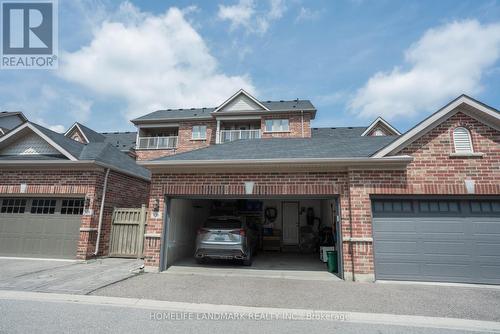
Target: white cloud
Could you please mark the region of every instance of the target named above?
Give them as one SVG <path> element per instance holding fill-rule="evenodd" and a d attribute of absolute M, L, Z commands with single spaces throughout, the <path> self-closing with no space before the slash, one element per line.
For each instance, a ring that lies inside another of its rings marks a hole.
<path fill-rule="evenodd" d="M 272 22 L 281 18 L 286 10 L 285 0 L 269 0 L 269 7 L 261 10 L 257 10 L 255 0 L 239 0 L 239 2 L 233 5 L 219 5 L 218 19 L 230 21 L 232 31 L 233 30 L 241 27 L 250 33 L 257 33 L 262 34 L 266 32 Z"/>
<path fill-rule="evenodd" d="M 222 102 L 240 88 L 255 92 L 254 88 L 247 76 L 229 76 L 219 71 L 216 59 L 212 56 L 203 39 L 185 18 L 182 10 L 173 7 L 163 14 L 155 15 L 141 12 L 130 4 L 123 6 L 127 18 L 133 16 L 134 20 L 120 20 L 124 13 L 116 15 L 112 20 L 104 21 L 94 32 L 93 38 L 89 45 L 71 53 L 64 53 L 61 58 L 60 75 L 65 79 L 82 85 L 106 98 L 113 97 L 126 101 L 129 109 L 124 112 L 127 118 L 138 116 L 164 107 L 188 107 L 213 106 Z M 82 104 L 81 108 L 86 109 L 89 105 Z"/>
<path fill-rule="evenodd" d="M 308 21 L 312 21 L 316 20 L 321 17 L 322 11 L 320 10 L 315 10 L 310 8 L 302 7 L 301 7 L 297 16 L 295 20 L 297 22 Z"/>
<path fill-rule="evenodd" d="M 249 27 L 254 14 L 255 14 L 255 4 L 253 0 L 240 0 L 238 4 L 226 6 L 219 5 L 218 17 L 222 20 L 226 20 L 230 21 L 232 30 L 240 26 Z"/>
<path fill-rule="evenodd" d="M 373 118 L 377 116 L 382 116 L 389 119 L 400 117 L 413 117 L 422 112 L 432 111 L 450 99 L 463 93 L 468 94 L 476 94 L 481 91 L 481 77 L 500 58 L 500 23 L 484 25 L 474 20 L 451 23 L 428 30 L 424 35 L 405 52 L 405 58 L 406 68 L 396 67 L 390 72 L 380 72 L 371 77 L 365 85 L 357 91 L 348 104 L 348 109 L 363 118 Z"/>

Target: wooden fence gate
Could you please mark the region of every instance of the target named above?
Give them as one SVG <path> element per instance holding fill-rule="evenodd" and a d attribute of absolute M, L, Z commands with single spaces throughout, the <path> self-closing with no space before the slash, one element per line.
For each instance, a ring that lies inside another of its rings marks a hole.
<path fill-rule="evenodd" d="M 140 208 L 115 208 L 113 213 L 110 243 L 110 249 L 109 256 L 114 257 L 122 257 L 139 258 L 143 256 L 143 251 L 145 227 L 147 212 L 145 205 Z"/>

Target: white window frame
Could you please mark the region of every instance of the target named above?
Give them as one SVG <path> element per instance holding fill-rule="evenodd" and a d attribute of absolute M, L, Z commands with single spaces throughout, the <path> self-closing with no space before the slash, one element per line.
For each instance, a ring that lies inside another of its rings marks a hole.
<path fill-rule="evenodd" d="M 456 127 L 453 131 L 453 136 L 454 152 L 457 153 L 473 153 L 474 151 L 472 140 L 472 137 L 470 131 L 466 128 L 462 126 L 458 126 L 460 127 Z M 464 140 L 464 138 L 457 138 L 457 133 L 460 131 L 461 136 L 465 135 L 468 138 L 465 138 L 469 147 L 465 149 L 457 145 L 457 140 L 459 139 Z"/>
<path fill-rule="evenodd" d="M 192 139 L 195 140 L 206 140 L 207 128 L 207 126 L 205 125 L 197 125 L 192 127 Z M 201 129 L 204 128 L 204 129 L 202 132 Z"/>
<path fill-rule="evenodd" d="M 268 133 L 277 132 L 289 132 L 290 127 L 289 124 L 289 119 L 269 119 L 265 120 L 265 132 L 270 132 Z M 271 122 L 271 130 L 269 130 L 268 126 L 268 122 Z M 286 129 L 285 127 L 286 124 Z"/>

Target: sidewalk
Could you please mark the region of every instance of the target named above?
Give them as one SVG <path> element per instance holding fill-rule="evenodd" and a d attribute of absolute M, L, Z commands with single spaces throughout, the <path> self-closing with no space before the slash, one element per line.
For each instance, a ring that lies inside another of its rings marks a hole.
<path fill-rule="evenodd" d="M 202 275 L 174 274 L 166 272 L 159 274 L 142 274 L 93 292 L 94 295 L 162 300 L 176 302 L 218 304 L 263 307 L 305 309 L 316 309 L 336 311 L 398 314 L 496 321 L 500 321 L 500 289 L 492 288 L 422 285 L 418 284 L 364 283 L 295 280 L 271 278 L 206 276 Z"/>

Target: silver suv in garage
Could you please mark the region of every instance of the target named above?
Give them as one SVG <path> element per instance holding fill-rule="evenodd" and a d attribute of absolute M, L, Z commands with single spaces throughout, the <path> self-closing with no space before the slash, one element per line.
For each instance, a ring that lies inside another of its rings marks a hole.
<path fill-rule="evenodd" d="M 214 216 L 208 218 L 198 230 L 196 241 L 196 245 L 195 258 L 198 263 L 202 263 L 206 259 L 219 259 L 242 260 L 244 265 L 251 265 L 252 259 L 256 252 L 258 239 L 258 232 L 255 226 L 249 226 L 246 222 L 244 217 L 230 216 Z"/>

